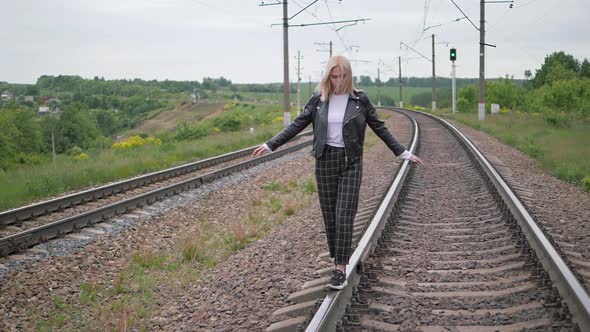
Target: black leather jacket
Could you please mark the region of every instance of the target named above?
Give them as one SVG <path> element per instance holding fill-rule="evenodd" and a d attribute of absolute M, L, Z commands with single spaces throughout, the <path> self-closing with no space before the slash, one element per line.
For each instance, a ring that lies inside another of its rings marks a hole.
<path fill-rule="evenodd" d="M 383 121 L 379 119 L 375 110 L 366 92 L 362 91 L 354 91 L 349 97 L 344 116 L 342 134 L 344 142 L 347 162 L 362 158 L 366 125 L 368 125 L 385 143 L 393 152 L 397 157 L 407 149 L 394 138 L 385 126 Z M 303 112 L 286 128 L 266 143 L 269 148 L 274 151 L 279 147 L 287 142 L 307 127 L 309 123 L 313 123 L 313 127 L 314 137 L 312 155 L 318 160 L 322 155 L 326 140 L 327 135 L 328 115 L 328 105 L 329 101 L 323 103 L 320 99 L 320 93 L 316 92 L 310 99 L 306 105 Z"/>

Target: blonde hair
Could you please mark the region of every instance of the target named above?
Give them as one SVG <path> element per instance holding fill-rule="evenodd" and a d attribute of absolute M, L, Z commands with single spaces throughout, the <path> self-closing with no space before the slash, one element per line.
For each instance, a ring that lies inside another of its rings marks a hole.
<path fill-rule="evenodd" d="M 342 94 L 352 94 L 355 89 L 353 85 L 352 76 L 352 71 L 351 66 L 349 61 L 346 57 L 339 55 L 331 57 L 327 64 L 323 77 L 316 89 L 317 92 L 321 92 L 321 101 L 327 101 L 329 97 L 334 91 L 330 78 L 331 73 L 334 68 L 339 67 L 342 71 L 344 75 L 343 89 Z"/>

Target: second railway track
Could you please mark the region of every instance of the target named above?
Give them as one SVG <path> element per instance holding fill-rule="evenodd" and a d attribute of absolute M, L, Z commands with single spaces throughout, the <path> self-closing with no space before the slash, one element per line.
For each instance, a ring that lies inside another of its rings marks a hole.
<path fill-rule="evenodd" d="M 254 166 L 262 162 L 276 158 L 310 145 L 312 141 L 305 137 L 311 132 L 300 134 L 305 138 L 296 140 L 277 152 L 254 159 L 250 158 L 253 147 L 220 156 L 157 172 L 69 195 L 0 213 L 0 257 L 25 249 L 34 245 L 96 223 L 119 214 L 124 213 L 188 189 L 198 187 L 205 183 Z"/>

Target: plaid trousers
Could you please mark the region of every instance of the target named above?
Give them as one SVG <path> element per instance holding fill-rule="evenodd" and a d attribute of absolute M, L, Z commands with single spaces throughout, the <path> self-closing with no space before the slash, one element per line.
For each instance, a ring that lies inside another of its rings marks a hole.
<path fill-rule="evenodd" d="M 354 218 L 357 211 L 362 174 L 362 157 L 347 163 L 345 155 L 345 149 L 326 145 L 322 155 L 316 162 L 315 170 L 318 187 L 318 193 L 320 205 L 325 225 L 326 233 L 330 255 L 336 264 L 348 265 L 352 250 L 352 239 Z"/>

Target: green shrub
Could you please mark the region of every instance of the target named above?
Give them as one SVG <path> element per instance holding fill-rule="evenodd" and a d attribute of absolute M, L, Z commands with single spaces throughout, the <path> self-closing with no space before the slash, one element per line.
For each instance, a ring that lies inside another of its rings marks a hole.
<path fill-rule="evenodd" d="M 214 126 L 218 128 L 223 132 L 228 132 L 235 131 L 239 130 L 241 125 L 241 121 L 235 117 L 233 116 L 222 116 L 215 118 L 213 121 Z"/>
<path fill-rule="evenodd" d="M 543 118 L 546 123 L 555 128 L 565 128 L 569 127 L 570 123 L 570 119 L 565 114 L 556 112 L 555 112 L 548 111 L 543 113 Z"/>
<path fill-rule="evenodd" d="M 187 123 L 184 123 L 178 127 L 174 136 L 174 139 L 179 140 L 192 140 L 207 136 L 210 131 L 206 126 L 202 125 L 196 125 L 194 126 Z"/>
<path fill-rule="evenodd" d="M 590 176 L 586 176 L 582 179 L 581 183 L 582 185 L 582 189 L 587 192 L 590 192 Z"/>
<path fill-rule="evenodd" d="M 304 191 L 307 193 L 315 193 L 318 191 L 316 182 L 311 178 L 308 179 L 308 180 L 304 182 Z"/>
<path fill-rule="evenodd" d="M 162 255 L 158 255 L 154 253 L 150 252 L 138 252 L 131 257 L 131 263 L 135 266 L 139 268 L 147 269 L 152 268 L 161 268 L 165 262 L 166 258 Z"/>
<path fill-rule="evenodd" d="M 80 295 L 81 297 L 82 303 L 86 304 L 90 304 L 95 303 L 97 299 L 96 299 L 98 291 L 98 289 L 96 285 L 92 283 L 83 282 L 80 286 L 81 291 Z"/>

